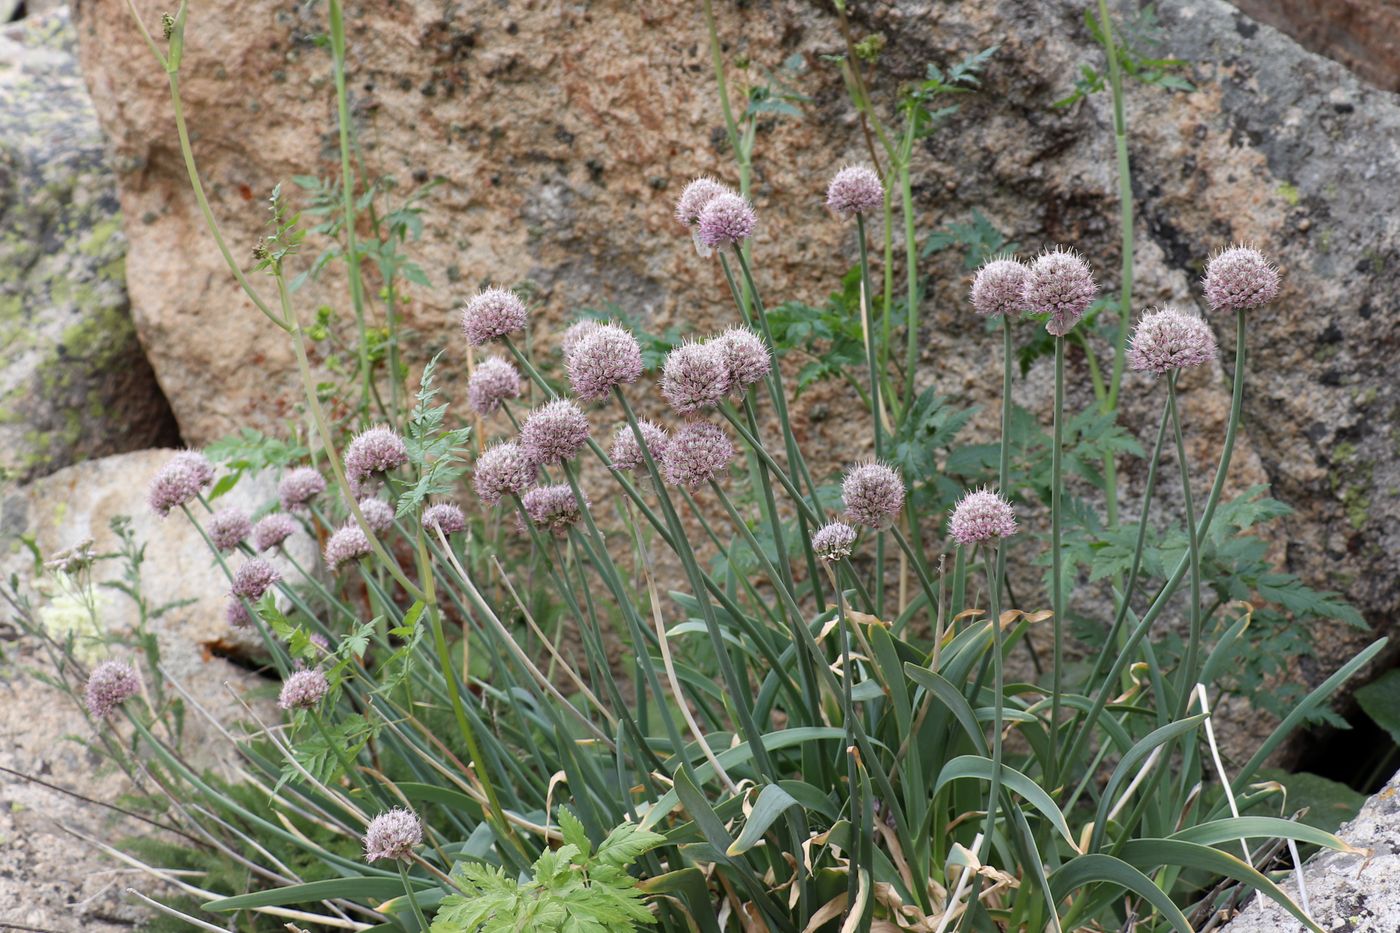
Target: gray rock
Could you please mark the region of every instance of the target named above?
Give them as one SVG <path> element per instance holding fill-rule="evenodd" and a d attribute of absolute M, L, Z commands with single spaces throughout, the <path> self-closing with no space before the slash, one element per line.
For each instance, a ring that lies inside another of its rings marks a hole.
<path fill-rule="evenodd" d="M 1400 774 L 1396 775 L 1381 791 L 1369 799 L 1355 819 L 1344 825 L 1337 834 L 1352 846 L 1370 852 L 1366 855 L 1323 851 L 1306 862 L 1303 871 L 1311 917 L 1329 933 L 1394 933 L 1400 929 Z M 1258 897 L 1234 920 L 1222 927 L 1222 933 L 1303 933 L 1305 927 L 1267 898 Z M 1280 885 L 1296 902 L 1300 899 L 1295 881 Z"/>
<path fill-rule="evenodd" d="M 0 477 L 23 481 L 85 458 L 178 441 L 175 424 L 132 327 L 124 278 L 126 242 L 105 143 L 76 62 L 76 36 L 64 9 L 0 28 Z"/>
<path fill-rule="evenodd" d="M 33 555 L 18 540 L 24 534 L 46 558 L 91 539 L 98 554 L 116 551 L 121 543 L 109 526 L 117 516 L 129 516 L 135 540 L 146 547 L 140 587 L 151 608 L 177 604 L 148 624 L 159 644 L 164 669 L 206 709 L 226 723 L 246 718 L 225 684 L 268 714 L 273 683 L 223 659 L 214 649 L 255 649 L 256 636 L 229 630 L 222 616 L 228 583 L 190 523 L 179 512 L 162 521 L 145 504 L 146 483 L 173 451 L 145 450 L 84 462 L 5 493 L 0 508 L 0 579 L 16 574 L 49 634 L 59 639 L 72 629 L 89 661 L 108 656 L 134 658 L 131 647 L 103 647 L 91 639 L 90 625 L 75 625 L 74 600 L 53 575 L 35 576 Z M 53 677 L 60 673 L 36 638 L 7 642 L 0 666 L 0 764 L 0 828 L 0 928 L 8 922 L 53 930 L 107 930 L 143 915 L 126 904 L 125 887 L 155 890 L 150 878 L 122 868 L 59 828 L 60 823 L 107 842 L 152 831 L 148 826 L 9 773 L 16 771 L 109 804 L 133 789 L 127 777 L 81 744 L 95 735 L 77 706 L 35 674 Z M 131 599 L 101 585 L 119 579 L 124 568 L 119 561 L 102 561 L 93 570 L 103 635 L 130 637 L 139 615 Z M 188 704 L 183 749 L 200 766 L 219 768 L 233 751 Z M 246 477 L 220 501 L 252 511 L 275 499 L 275 483 Z M 293 540 L 300 560 L 311 559 L 312 543 L 300 534 Z M 82 684 L 70 673 L 67 678 L 81 691 Z"/>

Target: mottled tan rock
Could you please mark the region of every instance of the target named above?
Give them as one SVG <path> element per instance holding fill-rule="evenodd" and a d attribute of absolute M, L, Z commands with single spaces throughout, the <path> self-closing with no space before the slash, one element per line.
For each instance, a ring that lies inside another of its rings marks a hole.
<path fill-rule="evenodd" d="M 1135 85 L 1127 97 L 1139 247 L 1133 305 L 1200 305 L 1196 281 L 1206 255 L 1233 240 L 1256 240 L 1287 270 L 1280 301 L 1253 315 L 1246 429 L 1230 480 L 1234 490 L 1263 480 L 1300 512 L 1273 531 L 1278 557 L 1314 587 L 1342 589 L 1384 630 L 1399 603 L 1393 379 L 1397 298 L 1385 281 L 1400 249 L 1396 139 L 1400 104 L 1218 0 L 1183 0 L 1161 10 L 1165 53 L 1188 59 L 1194 95 Z M 733 320 L 719 270 L 700 260 L 669 214 L 682 183 L 701 171 L 735 181 L 710 68 L 704 22 L 692 4 L 544 3 L 458 7 L 415 2 L 348 5 L 352 106 L 368 172 L 395 176 L 403 191 L 432 177 L 444 180 L 425 202 L 424 239 L 412 249 L 434 287 L 413 287 L 403 311 L 414 365 L 448 344 L 448 374 L 460 378 L 464 353 L 451 309 L 483 282 L 533 282 L 540 310 L 535 340 L 545 346 L 575 309 L 614 302 L 656 331 L 702 332 Z M 1103 64 L 1082 23 L 1082 2 L 1010 0 L 967 5 L 906 0 L 855 4 L 853 29 L 886 38 L 871 93 L 882 108 L 927 66 L 997 44 L 984 88 L 916 152 L 915 195 L 920 232 L 980 211 L 1028 252 L 1055 241 L 1078 245 L 1110 290 L 1118 281 L 1117 201 L 1110 113 L 1106 96 L 1056 111 L 1081 63 Z M 200 444 L 244 424 L 280 429 L 297 399 L 286 342 L 254 312 L 209 244 L 183 175 L 163 78 L 117 0 L 86 0 L 77 9 L 85 65 L 100 117 L 114 145 L 131 248 L 129 283 L 137 326 L 187 439 Z M 263 232 L 265 193 L 294 174 L 336 175 L 335 116 L 321 7 L 221 0 L 196 6 L 188 28 L 183 80 L 192 136 L 216 213 L 240 259 Z M 820 301 L 854 259 L 850 233 L 820 207 L 826 178 L 842 162 L 866 158 L 860 129 L 828 57 L 844 47 L 828 4 L 773 0 L 717 8 L 730 75 L 742 89 L 798 56 L 805 119 L 766 122 L 756 149 L 753 194 L 762 221 L 753 248 L 767 300 Z M 961 256 L 930 256 L 919 383 L 984 406 L 973 430 L 994 428 L 998 347 L 967 312 Z M 864 452 L 850 430 L 855 394 L 833 383 L 810 393 L 795 409 L 799 438 L 833 467 Z M 1198 485 L 1207 483 L 1227 402 L 1226 374 L 1217 368 L 1188 380 L 1185 406 Z M 1298 677 L 1316 684 L 1368 637 L 1340 626 L 1320 626 L 1316 657 L 1301 659 Z M 1125 383 L 1124 422 L 1144 436 L 1155 422 L 1161 388 L 1133 376 Z M 333 276 L 296 296 L 304 314 L 328 302 L 348 333 L 345 293 Z M 1050 377 L 1042 361 L 1017 388 L 1017 398 L 1048 424 Z M 1084 357 L 1070 354 L 1071 401 L 1090 403 Z M 1131 516 L 1145 471 L 1141 463 L 1125 463 L 1124 515 Z M 1227 363 L 1234 339 L 1230 321 L 1214 318 Z M 162 6 L 147 0 L 136 5 L 153 29 Z"/>

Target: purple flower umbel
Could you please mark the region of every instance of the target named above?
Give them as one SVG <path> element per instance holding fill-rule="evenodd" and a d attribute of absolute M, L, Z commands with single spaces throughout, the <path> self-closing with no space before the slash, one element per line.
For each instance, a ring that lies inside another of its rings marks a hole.
<path fill-rule="evenodd" d="M 580 504 L 571 487 L 565 484 L 532 488 L 524 495 L 521 503 L 532 524 L 561 537 L 582 518 L 582 509 L 587 507 L 587 502 Z"/>
<path fill-rule="evenodd" d="M 1220 251 L 1209 260 L 1204 280 L 1204 291 L 1213 310 L 1246 310 L 1268 303 L 1276 297 L 1280 283 L 1280 271 L 1261 252 L 1251 247 L 1240 245 Z"/>
<path fill-rule="evenodd" d="M 846 216 L 869 213 L 884 206 L 884 189 L 879 177 L 873 169 L 864 165 L 853 165 L 841 169 L 832 179 L 828 188 L 826 204 L 829 209 L 839 215 Z"/>
<path fill-rule="evenodd" d="M 358 501 L 359 509 L 366 523 L 376 536 L 381 536 L 394 526 L 395 516 L 395 510 L 390 504 L 379 498 L 368 497 Z"/>
<path fill-rule="evenodd" d="M 428 506 L 422 513 L 421 522 L 425 530 L 432 531 L 440 530 L 445 536 L 465 531 L 467 526 L 465 515 L 455 503 L 439 502 Z"/>
<path fill-rule="evenodd" d="M 736 194 L 727 192 L 716 196 L 709 201 L 699 215 L 697 233 L 698 241 L 709 248 L 719 248 L 739 243 L 751 236 L 757 224 L 755 211 L 748 201 Z"/>
<path fill-rule="evenodd" d="M 634 471 L 645 470 L 645 461 L 641 447 L 630 424 L 622 424 L 615 433 L 610 453 L 610 459 L 616 469 Z M 670 442 L 667 432 L 652 422 L 643 420 L 637 423 L 647 450 L 659 467 L 662 463 Z"/>
<path fill-rule="evenodd" d="M 482 290 L 468 302 L 461 312 L 461 322 L 463 333 L 472 345 L 481 346 L 491 341 L 524 329 L 527 319 L 527 311 L 523 302 L 511 291 L 495 287 Z"/>
<path fill-rule="evenodd" d="M 235 550 L 252 531 L 251 523 L 246 513 L 234 506 L 218 510 L 207 522 L 206 531 L 214 545 L 221 553 Z"/>
<path fill-rule="evenodd" d="M 579 342 L 567 359 L 568 376 L 575 393 L 580 399 L 593 400 L 606 396 L 614 387 L 635 382 L 641 375 L 643 368 L 641 349 L 635 337 L 628 331 L 614 324 L 606 324 L 596 328 Z"/>
<path fill-rule="evenodd" d="M 352 440 L 345 453 L 344 464 L 348 479 L 353 487 L 360 491 L 369 479 L 398 468 L 408 461 L 408 453 L 403 441 L 395 431 L 385 426 L 376 426 L 363 431 Z"/>
<path fill-rule="evenodd" d="M 716 196 L 732 193 L 728 187 L 710 177 L 699 177 L 687 184 L 676 203 L 675 216 L 679 222 L 689 227 L 694 227 L 699 221 L 702 211 Z"/>
<path fill-rule="evenodd" d="M 729 394 L 742 398 L 748 387 L 761 381 L 769 372 L 772 366 L 772 357 L 767 346 L 759 335 L 747 328 L 734 327 L 707 342 L 719 351 L 725 367 Z"/>
<path fill-rule="evenodd" d="M 531 412 L 522 425 L 519 442 L 520 448 L 534 464 L 543 465 L 571 460 L 588 441 L 589 425 L 586 417 L 575 402 L 567 399 L 557 399 L 543 405 Z"/>
<path fill-rule="evenodd" d="M 363 840 L 365 857 L 368 862 L 390 859 L 411 861 L 413 848 L 422 843 L 422 827 L 418 817 L 410 810 L 403 808 L 393 808 L 377 816 L 370 822 Z"/>
<path fill-rule="evenodd" d="M 328 540 L 324 549 L 324 559 L 330 570 L 334 572 L 347 563 L 363 558 L 371 553 L 370 541 L 361 528 L 355 522 L 350 522 L 337 529 Z"/>
<path fill-rule="evenodd" d="M 170 511 L 196 499 L 201 491 L 211 486 L 214 479 L 214 468 L 203 455 L 195 451 L 182 451 L 170 459 L 160 470 L 151 482 L 148 494 L 148 500 L 151 507 L 161 517 L 167 516 Z"/>
<path fill-rule="evenodd" d="M 1064 336 L 1073 328 L 1098 295 L 1098 289 L 1088 265 L 1079 255 L 1068 249 L 1059 247 L 1042 253 L 1031 265 L 1023 286 L 1022 298 L 1028 312 L 1049 315 L 1045 330 L 1055 336 Z"/>
<path fill-rule="evenodd" d="M 724 350 L 715 344 L 687 342 L 672 350 L 667 356 L 663 365 L 660 387 L 663 395 L 678 414 L 687 415 L 718 405 L 729 392 L 730 375 Z"/>
<path fill-rule="evenodd" d="M 826 561 L 838 561 L 850 557 L 857 537 L 857 531 L 846 523 L 832 522 L 825 525 L 814 533 L 811 540 L 812 548 L 817 557 Z"/>
<path fill-rule="evenodd" d="M 1024 264 L 1009 257 L 1003 256 L 988 260 L 976 273 L 971 290 L 971 302 L 976 313 L 984 317 L 1010 316 L 1022 312 L 1025 307 L 1023 294 L 1029 270 Z"/>
<path fill-rule="evenodd" d="M 519 495 L 533 483 L 539 467 L 515 442 L 502 442 L 488 448 L 479 456 L 474 468 L 473 485 L 476 492 L 486 505 L 494 505 L 506 496 Z"/>
<path fill-rule="evenodd" d="M 257 522 L 252 531 L 254 550 L 261 552 L 272 549 L 282 544 L 297 528 L 297 521 L 285 513 L 274 513 L 266 516 Z"/>
<path fill-rule="evenodd" d="M 1160 374 L 1201 365 L 1215 357 L 1217 346 L 1215 337 L 1209 325 L 1201 317 L 1169 307 L 1143 315 L 1132 336 L 1127 353 L 1127 360 L 1132 369 Z"/>
<path fill-rule="evenodd" d="M 319 704 L 329 692 L 329 684 L 326 676 L 322 671 L 309 669 L 297 671 L 289 676 L 284 683 L 279 695 L 278 704 L 282 710 L 310 709 Z"/>
<path fill-rule="evenodd" d="M 231 594 L 246 599 L 251 602 L 255 602 L 263 596 L 266 591 L 281 579 L 281 575 L 270 563 L 260 558 L 251 558 L 240 566 L 234 574 L 231 587 Z"/>
<path fill-rule="evenodd" d="M 735 453 L 732 443 L 722 429 L 708 421 L 696 421 L 685 425 L 673 434 L 663 464 L 666 481 L 672 485 L 695 489 L 715 478 L 727 467 Z"/>
<path fill-rule="evenodd" d="M 478 415 L 486 416 L 498 410 L 504 401 L 519 397 L 521 377 L 516 368 L 509 362 L 498 357 L 489 357 L 477 365 L 468 382 L 468 405 Z"/>
<path fill-rule="evenodd" d="M 303 511 L 309 502 L 326 489 L 326 481 L 318 471 L 309 467 L 300 467 L 287 472 L 279 484 L 279 497 L 283 508 L 289 511 Z"/>
<path fill-rule="evenodd" d="M 105 718 L 122 703 L 137 693 L 140 686 L 136 673 L 130 665 L 113 660 L 106 660 L 97 665 L 90 674 L 85 691 L 85 702 L 88 710 L 94 718 Z"/>
<path fill-rule="evenodd" d="M 904 487 L 901 476 L 893 467 L 877 462 L 869 462 L 853 466 L 845 476 L 842 489 L 843 504 L 849 517 L 856 523 L 878 530 L 888 528 L 902 508 L 904 500 Z"/>
<path fill-rule="evenodd" d="M 980 542 L 1008 537 L 1015 534 L 1018 529 L 1012 504 L 988 488 L 967 493 L 955 506 L 949 524 L 949 533 L 961 545 L 970 546 Z"/>

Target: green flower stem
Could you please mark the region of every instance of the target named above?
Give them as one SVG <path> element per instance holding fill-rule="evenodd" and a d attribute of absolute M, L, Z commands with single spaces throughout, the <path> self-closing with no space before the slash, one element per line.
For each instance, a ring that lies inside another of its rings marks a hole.
<path fill-rule="evenodd" d="M 858 248 L 862 290 L 862 321 L 867 353 L 868 379 L 875 452 L 876 459 L 882 460 L 884 455 L 883 416 L 880 389 L 880 369 L 875 330 L 864 217 L 863 213 L 856 213 Z"/>
<path fill-rule="evenodd" d="M 897 524 L 893 524 L 889 530 L 913 567 L 926 597 L 931 611 L 937 613 L 938 601 L 936 590 L 926 571 L 922 554 L 912 546 Z"/>
<path fill-rule="evenodd" d="M 1167 377 L 1168 407 L 1171 417 L 1183 494 L 1188 543 L 1190 593 L 1189 618 L 1190 633 L 1186 651 L 1177 683 L 1178 702 L 1175 718 L 1184 716 L 1196 683 L 1196 669 L 1202 636 L 1201 595 L 1201 579 L 1198 528 L 1196 528 L 1190 478 L 1190 466 L 1186 457 L 1176 385 L 1177 372 L 1173 372 Z"/>
<path fill-rule="evenodd" d="M 997 576 L 999 561 L 993 561 L 990 547 L 983 546 L 982 554 L 990 605 L 990 619 L 993 635 L 993 710 L 992 769 L 982 846 L 978 854 L 979 861 L 985 864 L 990 855 L 1003 776 L 1004 688 L 1004 664 L 1003 645 L 1004 637 L 1000 620 L 1000 595 L 1001 583 Z M 976 900 L 980 879 L 974 881 L 969 901 Z"/>
<path fill-rule="evenodd" d="M 1051 495 L 1051 534 L 1053 637 L 1052 699 L 1049 747 L 1058 749 L 1063 673 L 1063 639 L 1065 604 L 1063 577 L 1062 531 L 1063 515 L 1062 499 L 1063 471 L 1063 427 L 1065 419 L 1065 338 L 1057 335 L 1054 339 L 1055 380 L 1053 422 Z M 1058 778 L 1057 770 L 1048 776 L 1049 786 L 1055 786 Z"/>
<path fill-rule="evenodd" d="M 403 860 L 394 859 L 405 890 L 405 894 L 421 931 L 429 930 L 429 925 L 415 897 L 415 890 L 411 883 Z"/>
<path fill-rule="evenodd" d="M 763 491 L 763 505 L 774 539 L 780 567 L 783 571 L 785 583 L 790 591 L 797 592 L 792 576 L 785 538 L 766 464 L 751 449 L 747 454 L 749 461 L 758 468 L 759 484 Z M 804 544 L 804 550 L 812 593 L 819 613 L 825 611 L 826 606 L 814 555 L 804 542 L 809 542 L 812 533 L 805 515 L 799 510 L 797 514 L 799 533 Z M 747 392 L 743 399 L 743 407 L 748 427 L 756 439 L 759 435 L 758 424 L 751 397 Z"/>
<path fill-rule="evenodd" d="M 1065 760 L 1071 763 L 1079 759 L 1110 696 L 1116 693 L 1115 685 L 1133 658 L 1135 649 L 1165 607 L 1189 568 L 1190 554 L 1183 556 L 1115 657 L 1109 674 L 1102 682 L 1091 707 Z M 1219 465 L 1196 532 L 1198 541 L 1206 538 L 1225 484 L 1242 415 L 1242 402 L 1247 359 L 1245 312 L 1241 309 L 1236 316 L 1236 353 L 1231 408 Z"/>
<path fill-rule="evenodd" d="M 346 262 L 351 300 L 357 324 L 359 364 L 362 387 L 362 405 L 367 409 L 370 403 L 370 386 L 372 379 L 368 350 L 365 303 L 356 235 L 356 218 L 354 192 L 354 177 L 351 168 L 350 118 L 345 66 L 346 44 L 341 0 L 328 0 L 330 39 L 336 95 L 340 158 L 342 176 L 341 197 L 346 243 Z M 392 378 L 397 380 L 397 373 L 392 373 Z"/>
<path fill-rule="evenodd" d="M 908 155 L 901 160 L 898 171 L 904 222 L 907 302 L 905 381 L 905 398 L 903 410 L 906 416 L 913 408 L 917 393 L 915 374 L 918 366 L 920 329 L 920 292 L 918 280 L 918 249 L 916 236 L 910 160 L 912 152 L 913 120 L 909 124 Z M 890 315 L 887 304 L 886 319 Z"/>
<path fill-rule="evenodd" d="M 862 839 L 865 832 L 861 818 L 863 809 L 859 804 L 858 782 L 855 755 L 853 751 L 856 747 L 854 724 L 855 720 L 854 703 L 852 698 L 853 666 L 851 658 L 851 633 L 844 600 L 841 595 L 834 572 L 828 562 L 826 569 L 833 587 L 837 594 L 837 607 L 842 663 L 842 689 L 841 696 L 843 724 L 846 734 L 843 751 L 846 762 L 849 800 L 849 816 L 853 838 Z M 858 872 L 848 870 L 847 889 L 847 904 L 855 904 L 859 876 Z M 866 864 L 861 868 L 870 869 Z"/>
<path fill-rule="evenodd" d="M 1124 107 L 1124 89 L 1118 53 L 1114 42 L 1113 29 L 1105 0 L 1098 0 L 1098 8 L 1109 72 L 1109 83 L 1113 104 L 1113 115 L 1120 209 L 1121 245 L 1121 282 L 1118 332 L 1114 350 L 1114 362 L 1105 409 L 1115 412 L 1125 366 L 1126 350 L 1131 321 L 1134 262 L 1134 209 Z"/>
<path fill-rule="evenodd" d="M 424 591 L 404 574 L 398 563 L 386 550 L 362 514 L 352 487 L 348 480 L 331 430 L 323 408 L 320 403 L 306 350 L 304 335 L 291 302 L 284 277 L 280 273 L 275 276 L 283 312 L 288 322 L 304 394 L 335 479 L 345 498 L 348 509 L 369 542 L 371 549 L 380 563 L 414 600 L 424 599 Z"/>

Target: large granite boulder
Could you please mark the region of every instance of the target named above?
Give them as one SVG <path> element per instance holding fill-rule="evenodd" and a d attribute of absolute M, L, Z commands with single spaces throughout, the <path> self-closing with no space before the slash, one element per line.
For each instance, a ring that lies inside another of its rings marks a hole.
<path fill-rule="evenodd" d="M 173 419 L 132 327 L 124 282 L 126 238 L 104 140 L 76 60 L 75 34 L 63 9 L 0 27 L 0 479 L 24 481 L 81 460 L 178 440 Z"/>
<path fill-rule="evenodd" d="M 1234 488 L 1262 480 L 1298 511 L 1274 533 L 1278 558 L 1315 588 L 1343 590 L 1379 630 L 1390 630 L 1400 598 L 1393 364 L 1400 302 L 1389 280 L 1400 246 L 1400 191 L 1386 181 L 1400 172 L 1400 102 L 1219 0 L 1185 0 L 1163 6 L 1156 54 L 1183 57 L 1194 94 L 1134 84 L 1127 99 L 1139 246 L 1133 305 L 1200 305 L 1197 281 L 1205 256 L 1232 241 L 1255 240 L 1287 270 L 1281 300 L 1252 316 L 1250 384 Z M 453 308 L 482 282 L 533 282 L 546 325 L 613 301 L 655 330 L 705 331 L 732 318 L 719 270 L 698 258 L 670 214 L 682 183 L 703 171 L 735 180 L 711 73 L 705 21 L 692 4 L 461 5 L 348 3 L 352 109 L 368 173 L 398 179 L 391 202 L 430 178 L 444 181 L 423 204 L 423 240 L 411 246 L 433 287 L 413 286 L 403 309 L 413 363 L 450 344 L 449 370 L 461 369 Z M 980 212 L 1025 250 L 1067 241 L 1087 252 L 1107 289 L 1118 286 L 1117 200 L 1110 112 L 1105 95 L 1057 110 L 1084 62 L 1103 66 L 1077 0 L 995 0 L 985 3 L 880 0 L 852 5 L 856 38 L 878 33 L 884 40 L 871 96 L 888 113 L 901 83 L 922 78 L 926 68 L 996 44 L 983 89 L 917 151 L 915 196 L 921 233 Z M 124 0 L 82 0 L 77 9 L 82 58 L 100 118 L 113 143 L 130 247 L 134 319 L 187 440 L 200 444 L 242 425 L 279 427 L 298 398 L 289 351 L 239 291 L 204 231 L 177 149 L 164 77 L 131 23 Z M 335 118 L 322 8 L 256 0 L 209 0 L 191 12 L 182 79 L 195 152 L 232 251 L 241 258 L 264 232 L 266 192 L 298 173 L 336 179 Z M 821 208 L 825 179 L 843 162 L 866 158 L 861 130 L 829 57 L 845 48 L 830 4 L 785 0 L 715 5 L 735 97 L 778 76 L 806 96 L 803 119 L 764 120 L 756 148 L 753 195 L 762 220 L 753 248 L 767 299 L 820 302 L 854 258 L 850 232 Z M 982 404 L 997 390 L 994 344 L 966 309 L 967 272 L 955 250 L 930 256 L 919 383 Z M 861 454 L 839 412 L 859 409 L 854 394 L 830 384 L 795 408 L 801 440 L 835 465 Z M 1217 368 L 1187 382 L 1186 412 L 1200 439 L 1189 452 L 1204 478 L 1227 403 L 1226 376 Z M 1340 624 L 1323 626 L 1293 676 L 1315 684 L 1369 637 Z M 1160 401 L 1147 379 L 1128 379 L 1123 421 L 1146 433 Z M 303 315 L 325 302 L 344 326 L 349 313 L 334 274 L 298 293 Z M 1018 399 L 1048 423 L 1049 377 L 1043 360 L 1017 388 Z M 1072 398 L 1087 405 L 1088 368 L 1077 353 L 1071 360 Z M 1145 471 L 1126 466 L 1125 514 Z M 153 30 L 163 6 L 143 0 L 135 5 Z M 995 407 L 986 404 L 975 427 L 993 428 Z M 1228 354 L 1234 333 L 1223 319 L 1216 328 Z M 1130 20 L 1137 4 L 1114 4 Z"/>

